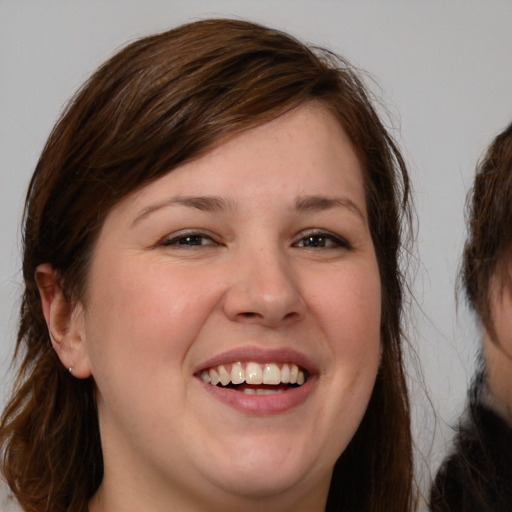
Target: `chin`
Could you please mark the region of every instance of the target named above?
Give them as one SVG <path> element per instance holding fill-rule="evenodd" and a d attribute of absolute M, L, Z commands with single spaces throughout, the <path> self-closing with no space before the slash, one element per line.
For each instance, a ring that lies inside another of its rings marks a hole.
<path fill-rule="evenodd" d="M 293 450 L 289 450 L 287 454 L 279 453 L 279 451 L 260 449 L 252 457 L 246 452 L 244 457 L 234 457 L 226 461 L 221 468 L 218 464 L 214 471 L 210 473 L 210 481 L 217 487 L 230 494 L 249 499 L 254 498 L 262 499 L 275 497 L 279 495 L 295 494 L 300 495 L 321 482 L 330 481 L 332 468 L 316 468 L 314 462 L 308 455 L 301 457 L 293 454 Z"/>
<path fill-rule="evenodd" d="M 247 499 L 257 499 L 274 498 L 280 495 L 285 495 L 304 492 L 304 485 L 305 475 L 295 472 L 281 471 L 277 467 L 275 471 L 268 471 L 254 468 L 249 472 L 241 473 L 234 475 L 226 475 L 218 484 L 227 493 Z"/>

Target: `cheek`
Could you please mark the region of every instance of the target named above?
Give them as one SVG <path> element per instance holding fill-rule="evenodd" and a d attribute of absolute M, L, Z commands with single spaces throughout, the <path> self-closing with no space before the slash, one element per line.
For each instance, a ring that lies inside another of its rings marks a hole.
<path fill-rule="evenodd" d="M 501 345 L 509 357 L 512 357 L 512 291 L 510 285 L 507 285 L 503 291 L 499 301 L 494 307 L 494 313 L 496 318 L 495 322 L 498 338 Z"/>
<path fill-rule="evenodd" d="M 205 286 L 204 281 L 200 282 L 196 273 L 177 271 L 159 262 L 142 266 L 128 259 L 96 266 L 91 275 L 87 305 L 86 326 L 93 368 L 93 373 L 108 371 L 104 366 L 111 365 L 115 359 L 125 366 L 125 370 L 134 369 L 138 372 L 145 365 L 156 366 L 159 361 L 173 366 L 182 365 L 188 350 L 216 301 L 214 289 Z"/>
<path fill-rule="evenodd" d="M 376 265 L 368 265 L 351 267 L 327 281 L 323 291 L 318 294 L 316 303 L 317 319 L 330 347 L 331 363 L 325 376 L 326 381 L 330 383 L 321 402 L 321 416 L 326 418 L 328 440 L 327 445 L 332 453 L 339 454 L 343 452 L 359 426 L 368 405 L 379 367 L 381 352 L 380 334 L 381 312 L 381 289 L 379 275 Z"/>
<path fill-rule="evenodd" d="M 351 354 L 355 357 L 363 356 L 368 350 L 379 353 L 380 339 L 381 305 L 381 289 L 379 275 L 376 265 L 370 265 L 359 267 L 350 267 L 344 272 L 324 283 L 328 283 L 317 295 L 317 304 L 316 308 L 319 313 L 321 326 L 326 330 L 327 337 L 330 341 L 334 353 Z"/>
<path fill-rule="evenodd" d="M 377 265 L 370 264 L 351 268 L 331 281 L 323 296 L 323 301 L 318 307 L 320 325 L 329 344 L 333 360 L 330 370 L 333 386 L 329 414 L 333 414 L 332 425 L 341 440 L 346 433 L 345 428 L 349 431 L 356 428 L 366 409 L 380 364 L 381 352 L 380 334 L 381 328 L 381 288 Z M 343 421 L 337 416 L 343 411 Z"/>

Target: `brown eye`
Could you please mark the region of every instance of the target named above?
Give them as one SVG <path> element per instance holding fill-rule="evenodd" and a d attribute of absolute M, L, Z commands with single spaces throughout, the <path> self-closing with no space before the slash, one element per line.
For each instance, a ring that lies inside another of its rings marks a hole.
<path fill-rule="evenodd" d="M 298 245 L 300 246 L 309 247 L 325 247 L 328 245 L 329 241 L 326 237 L 322 236 L 314 235 L 303 238 L 301 241 Z"/>
<path fill-rule="evenodd" d="M 166 246 L 179 246 L 192 247 L 196 246 L 217 245 L 212 238 L 204 234 L 198 233 L 192 233 L 188 234 L 180 234 L 171 238 L 164 239 L 161 243 L 161 245 Z"/>
<path fill-rule="evenodd" d="M 294 245 L 295 247 L 316 248 L 325 248 L 329 249 L 334 248 L 351 248 L 347 241 L 340 237 L 329 233 L 312 233 L 300 238 Z"/>

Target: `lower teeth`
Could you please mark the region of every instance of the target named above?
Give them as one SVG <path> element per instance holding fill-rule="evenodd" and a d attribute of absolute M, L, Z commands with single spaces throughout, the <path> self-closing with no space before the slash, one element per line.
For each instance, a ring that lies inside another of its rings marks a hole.
<path fill-rule="evenodd" d="M 244 383 L 239 385 L 232 385 L 234 384 L 224 385 L 219 383 L 215 386 L 222 389 L 227 389 L 248 395 L 254 395 L 258 396 L 275 394 L 284 392 L 296 388 L 301 386 L 297 384 L 283 384 L 283 383 L 276 385 L 249 385 Z"/>
<path fill-rule="evenodd" d="M 264 389 L 258 388 L 256 389 L 246 388 L 242 390 L 242 393 L 250 395 L 267 395 L 279 393 L 283 392 L 285 390 L 279 389 Z"/>

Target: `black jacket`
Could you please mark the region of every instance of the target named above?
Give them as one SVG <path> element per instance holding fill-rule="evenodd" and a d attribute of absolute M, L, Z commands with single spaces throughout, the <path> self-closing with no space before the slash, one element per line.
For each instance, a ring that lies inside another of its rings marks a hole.
<path fill-rule="evenodd" d="M 443 463 L 438 472 L 431 490 L 430 503 L 430 512 L 512 512 L 512 430 L 503 419 L 483 404 L 474 396 L 471 401 L 465 418 L 459 426 L 455 441 L 454 451 Z"/>

